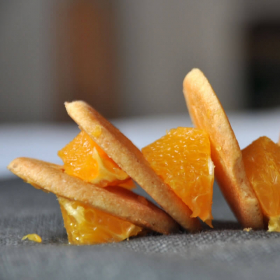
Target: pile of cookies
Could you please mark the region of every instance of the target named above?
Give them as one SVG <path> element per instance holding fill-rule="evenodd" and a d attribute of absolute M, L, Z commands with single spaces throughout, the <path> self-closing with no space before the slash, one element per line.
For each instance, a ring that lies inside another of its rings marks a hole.
<path fill-rule="evenodd" d="M 212 202 L 214 171 L 216 179 L 229 205 L 243 228 L 280 230 L 280 206 L 276 205 L 273 209 L 269 205 L 273 204 L 273 199 L 280 201 L 280 147 L 267 138 L 258 140 L 257 144 L 251 144 L 253 148 L 241 151 L 225 112 L 209 82 L 200 70 L 194 68 L 184 79 L 183 90 L 189 112 L 196 128 L 181 128 L 168 132 L 166 136 L 140 151 L 132 142 L 107 120 L 88 104 L 82 101 L 66 102 L 65 106 L 69 115 L 77 124 L 82 132 L 64 149 L 63 165 L 57 165 L 30 158 L 17 158 L 8 165 L 9 170 L 36 188 L 56 194 L 61 207 L 63 217 L 68 236 L 69 243 L 79 245 L 121 241 L 137 235 L 145 236 L 150 230 L 163 234 L 169 234 L 184 230 L 194 232 L 201 230 L 201 220 L 212 226 L 211 206 Z M 256 173 L 263 174 L 267 190 L 275 190 L 267 202 L 268 195 L 263 188 L 260 192 L 261 182 L 256 183 L 256 174 L 250 171 L 257 167 L 251 162 L 265 164 L 267 159 L 271 163 Z M 160 205 L 161 209 L 146 199 L 132 192 L 127 183 L 133 180 L 141 187 Z M 168 140 L 168 150 L 164 145 Z M 258 153 L 258 159 L 252 158 Z M 149 147 L 149 158 L 146 153 Z M 158 157 L 153 157 L 153 151 Z"/>

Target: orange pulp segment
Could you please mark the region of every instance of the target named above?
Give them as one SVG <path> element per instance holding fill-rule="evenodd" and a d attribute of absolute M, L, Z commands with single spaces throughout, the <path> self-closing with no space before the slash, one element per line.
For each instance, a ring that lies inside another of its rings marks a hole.
<path fill-rule="evenodd" d="M 30 240 L 31 241 L 38 242 L 36 243 L 41 243 L 42 241 L 41 237 L 37 234 L 28 234 L 26 235 L 21 239 L 22 241 L 26 239 Z"/>
<path fill-rule="evenodd" d="M 135 188 L 135 186 L 131 178 L 96 144 L 85 131 L 81 131 L 71 142 L 58 152 L 59 157 L 63 160 L 64 164 L 65 172 L 69 175 L 77 177 L 83 180 L 94 184 L 100 187 L 113 186 L 117 185 L 129 189 Z"/>
<path fill-rule="evenodd" d="M 214 172 L 214 166 L 211 159 L 210 141 L 207 133 L 200 129 L 180 127 L 176 129 L 172 129 L 164 136 L 158 140 L 142 149 L 143 154 L 154 170 L 173 190 L 193 212 L 191 217 L 198 217 L 207 224 L 212 227 L 212 219 L 211 209 L 213 192 Z"/>
<path fill-rule="evenodd" d="M 66 230 L 68 235 L 68 240 L 70 244 L 79 245 L 86 245 L 113 242 L 118 242 L 127 239 L 132 236 L 134 236 L 141 232 L 142 228 L 131 223 L 118 218 L 80 202 L 70 200 L 62 197 L 58 197 Z"/>
<path fill-rule="evenodd" d="M 261 137 L 255 141 L 243 150 L 242 153 L 244 163 L 247 176 L 253 188 L 260 203 L 263 213 L 269 220 L 268 231 L 280 231 L 280 147 L 267 137 Z"/>

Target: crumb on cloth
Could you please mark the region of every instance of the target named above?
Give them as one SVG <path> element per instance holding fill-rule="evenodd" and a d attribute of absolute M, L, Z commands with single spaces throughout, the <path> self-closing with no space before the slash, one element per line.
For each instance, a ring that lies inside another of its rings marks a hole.
<path fill-rule="evenodd" d="M 26 235 L 21 239 L 22 241 L 27 239 L 31 241 L 38 242 L 36 243 L 40 243 L 42 242 L 42 238 L 37 234 L 28 234 Z"/>

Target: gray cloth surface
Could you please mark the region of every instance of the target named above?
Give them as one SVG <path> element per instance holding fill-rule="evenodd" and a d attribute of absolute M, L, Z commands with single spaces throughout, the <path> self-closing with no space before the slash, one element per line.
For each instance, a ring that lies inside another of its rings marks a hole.
<path fill-rule="evenodd" d="M 195 234 L 183 233 L 168 236 L 154 235 L 143 237 L 135 238 L 119 243 L 90 246 L 70 246 L 67 242 L 67 238 L 58 204 L 54 195 L 42 192 L 19 180 L 0 181 L 0 279 L 128 279 L 216 279 L 280 279 L 280 233 L 269 233 L 265 231 L 243 231 L 236 221 L 216 186 L 215 185 L 213 203 L 214 229 L 205 228 L 200 232 Z M 42 245 L 28 241 L 21 241 L 22 237 L 29 233 L 38 233 L 43 239 Z M 137 193 L 144 194 L 138 188 Z"/>

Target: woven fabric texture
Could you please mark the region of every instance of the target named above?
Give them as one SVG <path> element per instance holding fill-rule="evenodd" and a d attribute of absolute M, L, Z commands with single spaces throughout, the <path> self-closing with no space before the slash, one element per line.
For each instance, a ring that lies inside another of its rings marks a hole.
<path fill-rule="evenodd" d="M 204 228 L 200 233 L 192 234 L 183 232 L 179 234 L 166 236 L 154 235 L 132 239 L 119 243 L 91 246 L 69 246 L 56 196 L 38 190 L 19 180 L 0 181 L 0 279 L 135 279 L 234 279 L 280 279 L 280 233 L 269 233 L 265 231 L 244 231 L 236 221 L 216 186 L 214 190 L 213 213 L 215 220 L 213 229 Z M 40 244 L 27 241 L 20 241 L 22 237 L 29 233 L 38 233 L 44 241 Z"/>

